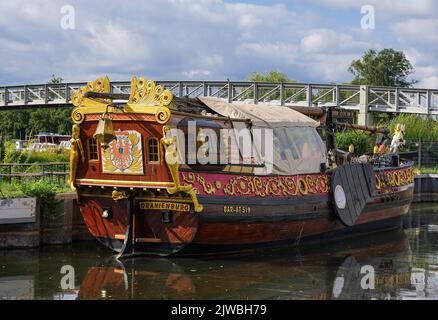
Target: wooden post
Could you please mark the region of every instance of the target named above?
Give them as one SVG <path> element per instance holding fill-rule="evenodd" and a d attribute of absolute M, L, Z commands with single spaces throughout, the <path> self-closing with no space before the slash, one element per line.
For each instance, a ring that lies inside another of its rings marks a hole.
<path fill-rule="evenodd" d="M 67 175 L 66 176 L 67 171 L 66 166 L 67 168 L 66 163 L 63 163 L 63 170 L 64 174 L 63 175 L 63 179 L 64 183 L 66 183 L 66 179 Z"/>

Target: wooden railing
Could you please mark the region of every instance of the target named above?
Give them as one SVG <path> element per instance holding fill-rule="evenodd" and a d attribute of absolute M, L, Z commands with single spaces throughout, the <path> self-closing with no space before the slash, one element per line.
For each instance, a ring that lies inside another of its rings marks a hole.
<path fill-rule="evenodd" d="M 61 162 L 54 162 L 52 163 L 14 163 L 0 164 L 0 182 L 6 182 L 10 183 L 14 182 L 31 181 L 46 180 L 59 183 L 67 183 L 67 180 L 69 172 L 69 163 Z"/>

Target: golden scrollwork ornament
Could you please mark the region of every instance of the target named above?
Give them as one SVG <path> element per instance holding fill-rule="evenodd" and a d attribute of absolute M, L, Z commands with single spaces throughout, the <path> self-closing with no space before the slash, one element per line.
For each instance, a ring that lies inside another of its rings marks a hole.
<path fill-rule="evenodd" d="M 72 103 L 75 107 L 71 115 L 72 120 L 75 124 L 79 124 L 83 122 L 85 117 L 86 109 L 89 108 L 94 108 L 92 109 L 100 108 L 103 110 L 112 103 L 111 99 L 88 98 L 86 95 L 87 92 L 110 93 L 110 80 L 106 75 L 105 77 L 99 78 L 94 81 L 90 82 L 85 86 L 80 88 L 72 94 L 71 99 Z"/>
<path fill-rule="evenodd" d="M 194 205 L 195 212 L 200 212 L 203 210 L 203 206 L 199 202 L 197 197 L 197 193 L 192 184 L 184 185 L 180 185 L 179 172 L 178 154 L 177 143 L 177 137 L 171 135 L 170 128 L 171 127 L 165 126 L 163 128 L 163 137 L 161 140 L 161 144 L 165 151 L 165 160 L 172 177 L 174 185 L 175 187 L 167 188 L 168 194 L 174 194 L 178 192 L 183 192 L 189 195 Z"/>

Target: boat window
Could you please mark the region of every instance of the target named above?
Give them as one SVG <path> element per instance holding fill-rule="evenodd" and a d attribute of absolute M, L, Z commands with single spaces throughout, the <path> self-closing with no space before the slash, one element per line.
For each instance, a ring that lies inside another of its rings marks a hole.
<path fill-rule="evenodd" d="M 90 138 L 88 141 L 88 148 L 89 156 L 89 160 L 98 160 L 98 153 L 97 140 L 94 138 Z"/>
<path fill-rule="evenodd" d="M 158 162 L 159 160 L 159 147 L 158 140 L 155 138 L 150 138 L 148 142 L 148 162 Z"/>
<path fill-rule="evenodd" d="M 300 159 L 300 155 L 294 142 L 293 139 L 290 138 L 289 133 L 289 129 L 287 128 L 275 128 L 274 131 L 274 146 L 279 146 L 278 151 L 280 152 L 280 156 L 281 160 L 288 160 L 287 153 L 291 154 L 294 160 Z"/>
<path fill-rule="evenodd" d="M 287 159 L 286 154 L 290 152 L 294 160 L 301 159 L 317 159 L 324 157 L 325 153 L 323 144 L 315 129 L 310 127 L 297 127 L 295 128 L 278 128 L 274 129 L 274 135 L 279 148 L 282 161 Z"/>
<path fill-rule="evenodd" d="M 314 128 L 292 128 L 289 133 L 291 137 L 294 141 L 300 154 L 302 159 L 316 158 L 320 158 L 325 156 L 325 149 L 322 142 L 320 137 Z"/>
<path fill-rule="evenodd" d="M 181 120 L 177 125 L 182 135 L 178 140 L 180 144 L 179 149 L 183 153 L 180 153 L 180 162 L 189 165 L 192 169 L 213 170 L 221 170 L 225 165 L 229 163 L 229 139 L 228 135 L 224 135 L 221 124 L 215 121 L 200 119 L 195 119 L 187 117 Z"/>

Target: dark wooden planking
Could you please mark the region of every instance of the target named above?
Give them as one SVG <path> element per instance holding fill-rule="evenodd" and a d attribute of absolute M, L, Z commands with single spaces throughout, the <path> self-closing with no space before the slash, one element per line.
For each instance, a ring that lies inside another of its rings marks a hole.
<path fill-rule="evenodd" d="M 200 199 L 204 206 L 204 212 L 199 214 L 181 213 L 175 213 L 171 224 L 163 224 L 160 211 L 136 210 L 135 238 L 150 238 L 160 240 L 160 243 L 135 243 L 135 249 L 137 253 L 147 253 L 161 255 L 166 255 L 179 251 L 191 243 L 205 245 L 234 245 L 238 251 L 240 245 L 259 245 L 279 241 L 294 241 L 298 243 L 303 239 L 341 231 L 345 234 L 349 234 L 348 228 L 338 220 L 332 211 L 328 199 L 319 196 L 308 202 L 297 202 L 292 205 L 288 205 L 284 202 L 278 206 L 275 198 L 265 198 L 261 201 L 248 201 L 243 197 L 236 197 L 232 203 L 236 205 L 248 206 L 252 208 L 250 214 L 225 214 L 222 207 L 229 204 L 227 199 L 232 197 L 224 197 L 223 202 L 219 201 L 221 197 L 204 197 Z M 120 201 L 116 203 L 112 200 L 108 190 L 99 190 L 100 195 L 80 196 L 84 217 L 88 226 L 93 235 L 109 247 L 114 249 L 120 247 L 120 241 L 114 239 L 115 234 L 125 234 L 127 219 L 126 210 L 126 202 Z M 391 193 L 395 196 L 391 202 L 387 195 L 378 196 L 368 203 L 356 221 L 355 226 L 364 225 L 399 217 L 407 212 L 412 198 L 412 188 L 405 190 L 401 187 L 399 192 Z M 112 221 L 101 218 L 101 207 L 113 206 L 114 219 Z M 96 208 L 90 211 L 89 201 L 93 201 Z M 157 196 L 157 201 L 164 200 Z M 369 231 L 375 231 L 372 226 Z"/>
<path fill-rule="evenodd" d="M 366 204 L 371 198 L 373 191 L 373 185 L 370 180 L 370 174 L 374 177 L 373 171 L 365 165 L 359 164 L 347 164 L 337 168 L 332 174 L 331 180 L 332 200 L 334 210 L 345 225 L 350 226 L 354 225 L 356 221 L 362 212 Z M 337 185 L 343 186 L 346 198 L 346 208 L 337 208 L 334 198 L 334 192 Z"/>

